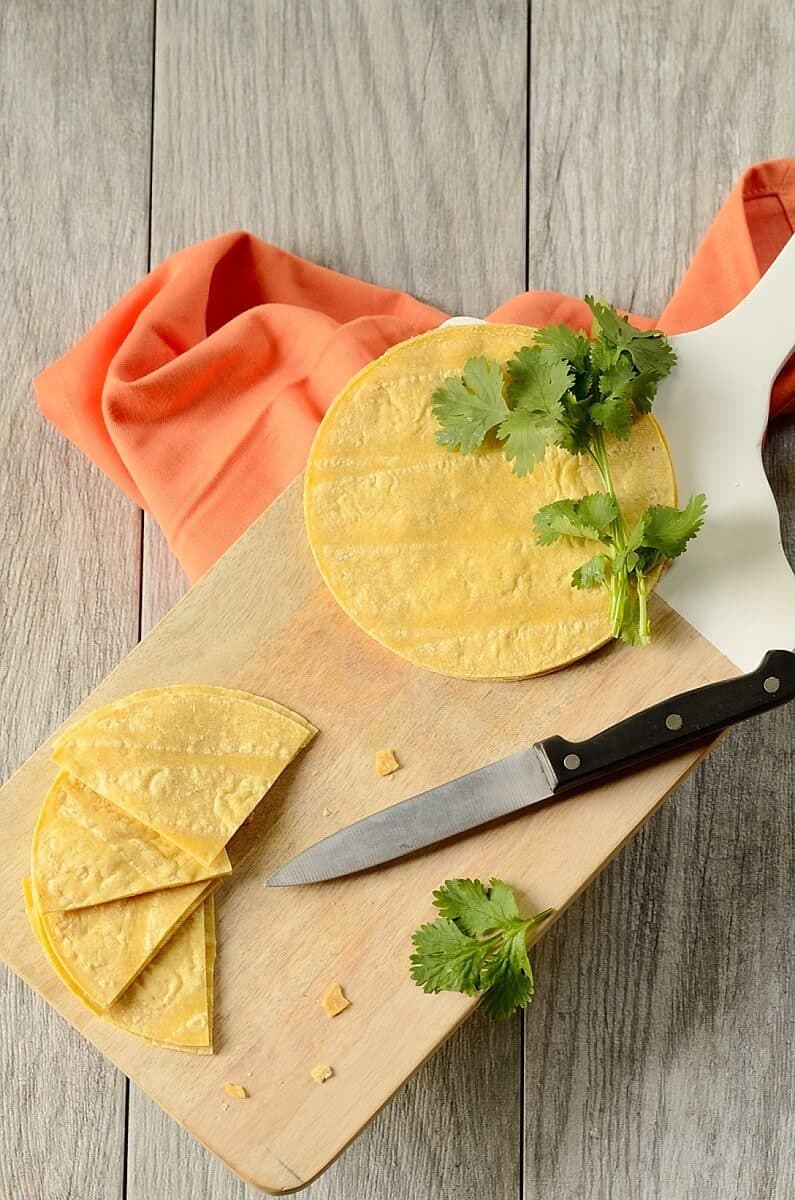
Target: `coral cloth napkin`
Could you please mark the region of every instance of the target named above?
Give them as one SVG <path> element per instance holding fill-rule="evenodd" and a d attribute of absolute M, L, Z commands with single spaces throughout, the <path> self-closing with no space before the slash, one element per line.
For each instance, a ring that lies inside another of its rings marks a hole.
<path fill-rule="evenodd" d="M 317 425 L 337 392 L 363 366 L 397 342 L 436 327 L 448 315 L 412 297 L 333 272 L 244 233 L 232 232 L 175 253 L 127 293 L 67 354 L 37 377 L 35 384 L 39 409 L 138 503 L 154 516 L 192 581 L 202 574 L 302 468 Z M 755 284 L 795 229 L 795 160 L 777 160 L 751 167 L 733 188 L 658 324 L 670 334 L 700 327 L 728 312 Z M 488 320 L 539 325 L 556 320 L 589 330 L 591 315 L 584 302 L 549 292 L 527 292 L 507 301 Z M 780 375 L 773 392 L 771 414 L 795 410 L 795 357 Z M 649 319 L 632 318 L 645 328 L 653 324 Z"/>

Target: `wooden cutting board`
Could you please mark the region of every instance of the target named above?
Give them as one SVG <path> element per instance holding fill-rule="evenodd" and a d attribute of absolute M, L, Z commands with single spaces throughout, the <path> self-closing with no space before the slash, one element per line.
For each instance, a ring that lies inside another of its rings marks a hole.
<path fill-rule="evenodd" d="M 298 479 L 86 701 L 80 712 L 144 687 L 183 682 L 233 685 L 280 700 L 313 720 L 321 734 L 271 792 L 229 847 L 236 870 L 218 894 L 217 1053 L 208 1059 L 156 1048 L 114 1029 L 75 1000 L 49 968 L 27 924 L 21 893 L 35 817 L 54 772 L 45 743 L 0 792 L 5 851 L 0 862 L 0 956 L 141 1088 L 250 1184 L 275 1194 L 298 1189 L 320 1173 L 473 1008 L 473 1002 L 457 995 L 425 996 L 409 979 L 410 936 L 419 923 L 432 917 L 431 892 L 446 876 L 500 876 L 518 888 L 523 906 L 564 910 L 704 753 L 693 751 L 540 811 L 523 815 L 366 875 L 301 889 L 265 889 L 264 880 L 277 865 L 326 834 L 368 813 L 524 747 L 552 731 L 579 739 L 665 696 L 738 673 L 727 659 L 661 600 L 655 601 L 656 642 L 648 649 L 613 646 L 566 671 L 523 682 L 471 682 L 424 673 L 378 646 L 341 613 L 320 581 L 306 542 Z M 334 981 L 343 985 L 353 1007 L 328 1021 L 319 1002 Z M 393 747 L 405 767 L 387 780 L 374 776 L 374 750 Z M 225 1095 L 224 1081 L 242 1082 L 251 1098 L 238 1102 Z M 319 1063 L 332 1064 L 335 1076 L 321 1086 L 308 1073 Z"/>

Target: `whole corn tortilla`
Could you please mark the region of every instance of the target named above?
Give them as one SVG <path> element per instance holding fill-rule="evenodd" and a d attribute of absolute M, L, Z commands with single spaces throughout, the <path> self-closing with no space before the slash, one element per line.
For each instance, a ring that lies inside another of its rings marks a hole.
<path fill-rule="evenodd" d="M 610 638 L 606 599 L 601 590 L 577 590 L 570 585 L 571 572 L 591 555 L 584 543 L 565 538 L 548 547 L 536 545 L 532 516 L 547 503 L 604 489 L 591 460 L 551 447 L 531 474 L 517 478 L 496 440 L 469 456 L 437 444 L 431 396 L 449 377 L 459 375 L 470 357 L 485 356 L 504 363 L 534 337 L 528 327 L 484 324 L 452 327 L 427 333 L 396 346 L 357 374 L 337 397 L 322 422 L 311 449 L 305 476 L 305 519 L 310 545 L 324 582 L 345 612 L 378 642 L 421 667 L 460 677 L 516 679 L 559 668 L 597 649 Z M 652 416 L 637 417 L 627 441 L 606 441 L 614 484 L 631 524 L 649 504 L 673 504 L 677 496 L 673 469 L 662 432 Z"/>
<path fill-rule="evenodd" d="M 68 772 L 61 772 L 47 793 L 34 830 L 31 854 L 31 876 L 38 909 L 44 913 L 71 910 L 229 874 L 232 866 L 224 849 L 211 864 L 204 864 L 103 798 Z"/>
<path fill-rule="evenodd" d="M 122 995 L 101 1014 L 121 1028 L 154 1043 L 171 1048 L 208 1054 L 212 1052 L 213 976 L 215 954 L 214 901 L 210 895 L 172 936 Z M 84 1003 L 88 1001 L 64 969 L 50 944 L 42 917 L 36 905 L 31 879 L 22 881 L 25 906 L 32 928 L 53 968 L 62 980 Z"/>
<path fill-rule="evenodd" d="M 43 927 L 52 952 L 77 995 L 96 1010 L 107 1010 L 201 903 L 217 884 L 212 880 L 109 902 L 105 904 L 70 911 L 40 914 Z"/>
<path fill-rule="evenodd" d="M 203 863 L 212 862 L 279 775 L 317 731 L 308 721 L 280 705 L 232 689 L 178 685 L 135 693 L 94 712 L 63 731 L 53 742 L 53 760 L 122 810 Z"/>

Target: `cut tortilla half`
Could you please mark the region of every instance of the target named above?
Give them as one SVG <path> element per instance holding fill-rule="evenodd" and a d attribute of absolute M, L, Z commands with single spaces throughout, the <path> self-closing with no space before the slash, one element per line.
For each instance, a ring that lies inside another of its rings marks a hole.
<path fill-rule="evenodd" d="M 107 1010 L 217 885 L 211 880 L 71 911 L 41 914 L 41 921 L 52 951 L 76 994 L 96 1010 Z"/>
<path fill-rule="evenodd" d="M 231 689 L 177 685 L 133 694 L 94 712 L 63 731 L 53 742 L 53 760 L 111 802 L 203 863 L 212 862 L 280 774 L 317 731 L 307 721 L 278 704 Z"/>
<path fill-rule="evenodd" d="M 212 1053 L 213 979 L 215 954 L 214 899 L 210 895 L 179 928 L 126 991 L 106 1010 L 99 1013 L 119 1027 L 148 1041 L 169 1048 L 207 1054 Z M 31 880 L 22 881 L 25 906 L 32 928 L 53 968 L 67 987 L 83 1001 L 87 1002 L 53 951 L 42 917 L 36 906 Z"/>
<path fill-rule="evenodd" d="M 210 864 L 204 864 L 126 813 L 67 772 L 61 772 L 48 791 L 34 830 L 31 855 L 31 877 L 38 909 L 43 913 L 66 911 L 102 904 L 115 900 L 227 875 L 232 871 L 225 849 Z"/>

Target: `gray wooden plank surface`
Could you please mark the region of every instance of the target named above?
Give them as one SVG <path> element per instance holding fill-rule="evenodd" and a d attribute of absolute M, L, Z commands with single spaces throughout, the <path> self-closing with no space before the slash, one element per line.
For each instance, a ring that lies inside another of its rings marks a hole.
<path fill-rule="evenodd" d="M 0 7 L 0 295 L 0 371 L 0 626 L 3 648 L 1 773 L 8 776 L 137 640 L 140 521 L 139 511 L 36 413 L 30 382 L 32 375 L 65 349 L 145 269 L 148 196 L 151 11 L 147 3 L 130 6 L 118 0 L 45 4 L 9 0 Z M 8 1200 L 121 1200 L 123 1185 L 125 1086 L 124 1078 L 13 975 L 0 966 L 0 1199 Z"/>
<path fill-rule="evenodd" d="M 795 1194 L 791 984 L 794 948 L 792 916 L 794 764 L 792 712 L 786 709 L 731 733 L 536 951 L 539 998 L 527 1017 L 525 1080 L 525 1194 L 528 1200 L 576 1197 L 580 1200 L 693 1200 L 703 1196 L 750 1200 L 782 1200 Z M 795 96 L 791 87 L 792 15 L 768 0 L 745 6 L 705 3 L 562 5 L 540 0 L 533 5 L 531 86 L 529 265 L 532 285 L 603 292 L 627 308 L 659 313 L 725 193 L 746 164 L 793 151 Z M 780 503 L 788 552 L 795 556 L 795 427 L 791 420 L 771 435 L 766 462 Z M 587 90 L 559 86 L 572 72 L 587 82 Z"/>
<path fill-rule="evenodd" d="M 523 1 L 414 0 L 397 6 L 378 0 L 360 3 L 266 4 L 250 0 L 235 7 L 235 19 L 209 0 L 162 0 L 158 6 L 152 232 L 154 261 L 193 240 L 241 225 L 304 256 L 386 285 L 401 287 L 454 312 L 484 312 L 524 286 L 526 85 L 526 7 Z M 473 1197 L 484 1191 L 497 1200 L 519 1196 L 519 1022 L 496 1027 L 479 1018 L 467 1024 L 307 1194 L 317 1200 L 349 1200 L 353 1197 Z M 128 1200 L 180 1196 L 187 1190 L 219 1200 L 256 1196 L 138 1092 L 131 1089 Z M 146 624 L 175 602 L 184 584 L 154 526 L 146 522 L 143 605 Z"/>
<path fill-rule="evenodd" d="M 791 1020 L 792 720 L 785 712 L 733 733 L 536 951 L 539 998 L 526 1020 L 524 1189 L 528 1197 L 683 1200 L 699 1195 L 778 1200 L 792 1193 Z M 159 0 L 153 258 L 235 224 L 331 265 L 407 289 L 455 311 L 483 311 L 523 285 L 524 4 L 438 2 L 291 5 L 248 0 L 231 15 L 206 1 Z M 17 0 L 0 10 L 2 292 L 13 300 L 0 310 L 5 357 L 0 415 L 0 611 L 4 642 L 5 769 L 12 769 L 132 643 L 137 633 L 138 518 L 133 508 L 35 415 L 27 381 L 145 270 L 152 5 L 30 4 Z M 567 8 L 540 0 L 533 5 L 529 263 L 533 286 L 602 290 L 622 304 L 652 313 L 662 306 L 727 187 L 748 161 L 793 150 L 792 23 L 785 9 L 764 0 L 749 6 L 611 3 Z M 318 1198 L 517 1195 L 519 1118 L 517 1026 L 492 1028 L 476 1016 L 309 1193 Z M 0 972 L 0 1199 L 113 1200 L 122 1195 L 124 1090 L 119 1076 L 11 976 Z M 130 1113 L 128 1200 L 191 1195 L 236 1200 L 255 1196 L 134 1090 Z M 154 527 L 147 525 L 141 606 L 144 630 L 178 597 L 184 583 Z M 771 439 L 766 456 L 793 550 L 795 431 L 791 422 Z M 588 95 L 560 83 L 573 76 L 586 80 Z"/>

